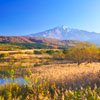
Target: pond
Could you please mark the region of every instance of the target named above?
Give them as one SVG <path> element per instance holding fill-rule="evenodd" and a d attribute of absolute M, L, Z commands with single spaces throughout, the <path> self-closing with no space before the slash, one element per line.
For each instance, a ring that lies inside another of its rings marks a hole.
<path fill-rule="evenodd" d="M 21 85 L 24 85 L 24 83 L 29 83 L 23 78 L 16 78 L 13 80 L 9 78 L 7 79 L 0 78 L 0 85 L 2 85 L 8 83 L 17 83 Z"/>

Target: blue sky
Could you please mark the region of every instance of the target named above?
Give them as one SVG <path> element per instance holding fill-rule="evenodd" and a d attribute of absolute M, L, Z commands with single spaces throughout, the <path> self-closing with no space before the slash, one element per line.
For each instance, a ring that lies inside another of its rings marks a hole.
<path fill-rule="evenodd" d="M 0 35 L 7 35 L 11 36 L 18 35 L 26 35 L 28 34 L 40 32 L 54 27 L 62 25 L 66 25 L 72 28 L 82 29 L 85 30 L 90 31 L 94 31 L 100 33 L 100 0 L 0 0 Z"/>

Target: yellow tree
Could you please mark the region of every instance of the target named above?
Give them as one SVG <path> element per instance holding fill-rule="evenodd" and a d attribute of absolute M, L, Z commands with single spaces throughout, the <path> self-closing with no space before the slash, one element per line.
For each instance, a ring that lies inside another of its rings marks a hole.
<path fill-rule="evenodd" d="M 86 55 L 87 53 L 86 57 L 87 63 L 92 63 L 90 62 L 97 61 L 99 58 L 99 50 L 96 46 L 92 44 L 91 46 L 86 48 L 86 53 L 87 51 Z"/>
<path fill-rule="evenodd" d="M 68 57 L 66 58 L 74 62 L 77 62 L 78 66 L 79 65 L 84 62 L 90 63 L 88 62 L 96 61 L 98 58 L 99 52 L 98 48 L 93 44 L 89 43 L 84 42 L 86 43 L 82 42 L 84 43 L 81 43 L 77 45 L 73 48 L 72 48 L 68 54 L 66 56 Z"/>

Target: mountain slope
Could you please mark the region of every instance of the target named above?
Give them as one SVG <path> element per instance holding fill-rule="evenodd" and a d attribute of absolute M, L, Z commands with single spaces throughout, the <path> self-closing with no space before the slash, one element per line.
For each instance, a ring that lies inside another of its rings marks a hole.
<path fill-rule="evenodd" d="M 29 43 L 33 43 L 33 42 L 29 40 L 25 37 L 17 36 L 0 36 L 0 42 L 10 42 L 23 43 L 24 42 Z"/>
<path fill-rule="evenodd" d="M 78 43 L 80 43 L 80 41 L 74 40 L 65 40 L 67 41 L 54 39 L 44 38 L 32 37 L 28 37 L 14 36 L 0 36 L 0 42 L 3 43 L 12 43 L 16 44 L 17 43 L 25 43 L 23 44 L 27 43 L 25 44 L 29 43 L 29 45 L 32 44 L 30 45 L 34 44 L 34 46 L 37 42 L 37 46 L 39 44 L 43 45 L 43 44 L 50 47 L 55 48 L 66 46 L 73 46 Z"/>
<path fill-rule="evenodd" d="M 98 44 L 100 44 L 100 34 L 99 33 L 84 31 L 85 30 L 72 29 L 66 26 L 60 26 L 56 27 L 52 29 L 47 30 L 43 32 L 32 34 L 31 34 L 27 36 L 39 37 L 44 38 L 42 37 L 46 38 L 50 38 L 62 40 L 77 40 L 90 42 Z"/>

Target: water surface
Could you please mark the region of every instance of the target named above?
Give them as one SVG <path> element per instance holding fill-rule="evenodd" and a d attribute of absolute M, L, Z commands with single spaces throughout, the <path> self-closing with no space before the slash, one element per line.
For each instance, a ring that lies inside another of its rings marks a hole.
<path fill-rule="evenodd" d="M 21 85 L 24 85 L 24 83 L 27 83 L 25 79 L 24 81 L 24 78 L 16 78 L 13 80 L 9 78 L 7 79 L 0 78 L 0 85 L 2 85 L 8 83 L 17 83 Z"/>

